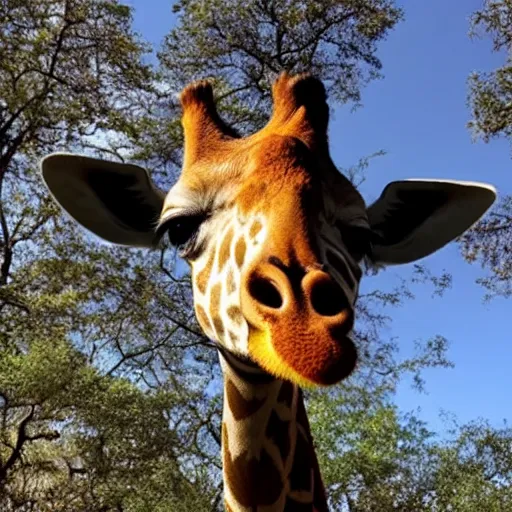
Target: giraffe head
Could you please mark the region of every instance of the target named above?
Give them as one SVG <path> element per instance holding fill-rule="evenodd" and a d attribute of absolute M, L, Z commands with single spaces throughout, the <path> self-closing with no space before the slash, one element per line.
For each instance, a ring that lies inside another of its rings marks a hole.
<path fill-rule="evenodd" d="M 165 196 L 153 186 L 146 171 L 135 166 L 64 154 L 49 155 L 42 163 L 43 177 L 55 198 L 80 224 L 112 243 L 151 247 L 165 233 L 191 266 L 196 316 L 204 332 L 228 353 L 259 365 L 269 373 L 302 385 L 330 385 L 344 378 L 354 369 L 357 357 L 350 335 L 354 322 L 354 311 L 361 274 L 360 263 L 366 257 L 378 264 L 400 264 L 418 260 L 442 247 L 474 224 L 495 200 L 495 190 L 489 185 L 464 182 L 415 180 L 391 183 L 369 208 L 349 180 L 337 171 L 329 155 L 327 136 L 328 108 L 323 83 L 308 75 L 290 77 L 284 73 L 273 86 L 273 113 L 266 127 L 243 139 L 221 120 L 216 110 L 211 86 L 203 81 L 187 87 L 181 96 L 185 142 L 183 170 L 178 181 Z"/>

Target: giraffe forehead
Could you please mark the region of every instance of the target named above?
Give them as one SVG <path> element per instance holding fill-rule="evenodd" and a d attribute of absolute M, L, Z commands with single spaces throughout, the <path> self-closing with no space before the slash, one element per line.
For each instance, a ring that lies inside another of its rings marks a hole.
<path fill-rule="evenodd" d="M 336 169 L 330 160 L 315 158 L 315 153 L 296 137 L 271 134 L 265 136 L 231 141 L 211 158 L 200 160 L 184 168 L 178 181 L 166 196 L 163 212 L 187 208 L 215 211 L 236 204 L 241 212 L 250 213 L 255 210 L 267 211 L 277 197 L 284 204 L 300 201 L 309 212 L 318 211 L 324 204 L 338 205 L 344 209 L 349 208 L 360 213 L 365 211 L 364 201 L 353 185 L 342 175 Z M 306 205 L 305 197 L 312 194 L 313 189 L 317 191 L 315 200 Z"/>
<path fill-rule="evenodd" d="M 271 188 L 283 187 L 283 180 L 289 179 L 292 174 L 305 175 L 305 169 L 311 170 L 312 165 L 306 165 L 306 159 L 310 164 L 312 159 L 309 150 L 297 139 L 290 137 L 271 135 L 263 138 L 259 137 L 232 141 L 208 159 L 200 160 L 184 167 L 178 181 L 167 194 L 164 210 L 183 204 L 213 202 L 220 203 L 226 196 L 233 197 L 239 191 L 249 184 L 262 183 Z"/>

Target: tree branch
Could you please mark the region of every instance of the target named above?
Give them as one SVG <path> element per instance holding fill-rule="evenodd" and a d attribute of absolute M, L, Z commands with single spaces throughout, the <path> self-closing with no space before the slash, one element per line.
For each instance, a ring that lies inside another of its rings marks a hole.
<path fill-rule="evenodd" d="M 8 472 L 14 465 L 18 460 L 21 454 L 25 441 L 29 440 L 28 435 L 27 437 L 26 429 L 29 423 L 33 418 L 35 411 L 35 407 L 31 406 L 29 414 L 20 422 L 18 429 L 18 435 L 17 439 L 16 444 L 11 454 L 4 465 L 0 469 L 0 483 L 5 480 Z"/>

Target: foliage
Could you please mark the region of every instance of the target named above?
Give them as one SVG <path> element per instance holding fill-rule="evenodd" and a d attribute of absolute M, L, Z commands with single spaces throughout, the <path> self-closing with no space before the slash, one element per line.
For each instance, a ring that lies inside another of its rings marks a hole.
<path fill-rule="evenodd" d="M 198 410 L 210 413 L 211 405 L 204 400 L 203 389 L 211 379 L 211 355 L 194 356 L 196 345 L 205 343 L 184 304 L 189 302 L 188 280 L 159 283 L 158 276 L 167 276 L 173 260 L 166 248 L 150 254 L 102 245 L 61 216 L 42 185 L 35 162 L 42 156 L 54 150 L 89 150 L 107 146 L 115 154 L 124 140 L 136 136 L 154 99 L 154 71 L 143 62 L 147 46 L 131 31 L 131 10 L 113 0 L 51 0 L 44 2 L 3 0 L 0 4 L 0 411 L 0 509 L 5 510 L 108 510 L 209 509 L 217 493 L 218 479 L 197 463 L 197 458 L 217 464 L 213 449 L 203 455 L 201 449 L 217 442 L 209 435 Z M 192 378 L 191 368 L 205 367 L 198 377 Z"/>
<path fill-rule="evenodd" d="M 67 342 L 60 340 L 33 341 L 28 352 L 3 351 L 0 355 L 0 385 L 2 401 L 2 420 L 0 456 L 3 461 L 0 476 L 4 499 L 0 501 L 3 510 L 29 510 L 30 506 L 52 510 L 111 510 L 125 503 L 146 504 L 147 510 L 157 510 L 157 505 L 169 510 L 188 510 L 190 505 L 200 503 L 199 494 L 208 490 L 185 479 L 179 468 L 177 448 L 179 444 L 176 432 L 168 428 L 169 414 L 175 403 L 173 392 L 163 387 L 156 393 L 148 393 L 127 380 L 102 375 L 88 363 L 85 357 Z"/>
<path fill-rule="evenodd" d="M 494 50 L 504 52 L 507 60 L 503 66 L 491 72 L 483 73 L 475 73 L 470 76 L 469 100 L 474 119 L 468 124 L 476 137 L 480 137 L 487 142 L 491 139 L 502 136 L 512 140 L 512 0 L 485 0 L 483 8 L 473 14 L 471 24 L 473 36 L 482 32 L 491 36 Z M 510 297 L 512 293 L 512 196 L 504 195 L 489 215 L 461 238 L 461 247 L 465 259 L 470 262 L 478 261 L 489 273 L 477 281 L 487 289 L 486 299 L 496 296 Z"/>
<path fill-rule="evenodd" d="M 478 280 L 488 291 L 486 298 L 490 298 L 498 295 L 507 298 L 512 296 L 512 196 L 504 196 L 494 208 L 489 215 L 461 237 L 461 245 L 465 259 L 471 262 L 479 261 L 483 267 L 490 271 L 488 275 L 483 277 Z"/>
<path fill-rule="evenodd" d="M 469 83 L 470 87 L 469 99 L 474 119 L 468 124 L 476 137 L 481 137 L 486 141 L 499 136 L 503 136 L 512 140 L 512 0 L 485 0 L 483 8 L 475 13 L 472 18 L 472 34 L 475 35 L 482 31 L 492 37 L 494 51 L 503 51 L 506 55 L 506 62 L 502 67 L 490 72 L 473 73 L 470 77 Z"/>
<path fill-rule="evenodd" d="M 250 0 L 245 2 L 217 0 L 180 0 L 174 7 L 179 16 L 179 24 L 167 37 L 160 53 L 160 58 L 166 76 L 182 85 L 194 78 L 214 78 L 222 89 L 221 97 L 229 121 L 241 130 L 262 125 L 270 106 L 270 83 L 278 72 L 285 70 L 296 72 L 310 71 L 322 78 L 334 100 L 343 103 L 350 101 L 360 102 L 361 88 L 370 80 L 380 77 L 381 62 L 376 55 L 377 45 L 402 17 L 402 11 L 389 0 L 303 0 L 291 3 L 284 0 Z"/>
<path fill-rule="evenodd" d="M 0 89 L 2 93 L 0 104 L 1 140 L 0 153 L 2 174 L 18 151 L 50 151 L 64 145 L 68 147 L 74 142 L 82 142 L 84 136 L 92 136 L 101 129 L 125 129 L 130 116 L 139 106 L 134 96 L 149 87 L 151 69 L 141 63 L 141 57 L 147 48 L 133 34 L 130 28 L 131 15 L 128 8 L 112 0 L 90 1 L 69 0 L 31 1 L 3 0 L 0 5 Z"/>
<path fill-rule="evenodd" d="M 434 433 L 413 415 L 400 413 L 381 387 L 368 389 L 358 386 L 344 385 L 344 393 L 318 393 L 310 407 L 310 419 L 315 430 L 320 460 L 332 510 L 347 512 L 397 511 L 408 512 L 412 510 L 421 512 L 455 511 L 460 512 L 509 510 L 512 498 L 512 429 L 506 425 L 497 429 L 481 420 L 465 425 L 456 425 L 447 440 L 436 440 Z"/>

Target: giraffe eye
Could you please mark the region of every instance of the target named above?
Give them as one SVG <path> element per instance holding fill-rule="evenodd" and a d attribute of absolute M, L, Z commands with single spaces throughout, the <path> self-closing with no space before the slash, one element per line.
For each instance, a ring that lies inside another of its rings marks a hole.
<path fill-rule="evenodd" d="M 203 220 L 203 216 L 193 215 L 189 215 L 187 216 L 177 216 L 170 219 L 163 226 L 164 230 L 167 231 L 170 243 L 174 246 L 178 247 L 182 247 L 186 245 L 190 245 L 194 240 L 196 235 Z"/>

